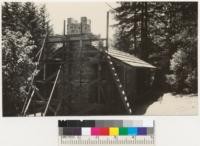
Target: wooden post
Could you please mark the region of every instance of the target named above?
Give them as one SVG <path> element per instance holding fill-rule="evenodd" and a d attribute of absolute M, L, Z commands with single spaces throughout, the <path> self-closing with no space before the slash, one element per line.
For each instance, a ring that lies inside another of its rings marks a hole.
<path fill-rule="evenodd" d="M 123 78 L 124 88 L 126 92 L 127 90 L 127 83 L 126 70 L 126 66 L 124 64 L 123 69 Z"/>
<path fill-rule="evenodd" d="M 45 48 L 47 45 L 48 45 L 47 43 L 45 47 L 45 45 L 44 43 L 44 49 L 43 47 L 44 53 L 44 58 L 43 56 L 44 66 L 43 79 L 44 81 L 46 78 L 46 61 L 45 63 L 46 59 L 46 57 L 47 53 L 46 55 L 47 51 Z M 47 34 L 46 41 L 48 42 L 47 38 L 48 40 L 48 33 L 49 27 L 47 23 Z"/>
<path fill-rule="evenodd" d="M 49 107 L 50 102 L 52 98 L 55 87 L 60 73 L 61 68 L 61 64 L 57 73 L 56 80 L 55 78 L 54 84 L 49 97 L 45 110 L 43 116 L 46 116 L 47 111 Z"/>
<path fill-rule="evenodd" d="M 109 10 L 107 13 L 107 20 L 106 33 L 106 40 L 107 38 L 106 43 L 106 48 L 108 52 L 109 46 Z"/>
<path fill-rule="evenodd" d="M 42 53 L 44 53 L 42 62 L 43 61 L 44 62 L 43 69 L 43 81 L 47 80 L 46 79 L 46 71 L 47 67 L 46 62 L 47 51 L 46 47 L 48 47 L 48 36 L 49 26 L 47 23 L 47 28 L 46 33 L 47 31 L 46 40 L 47 43 L 44 43 L 43 50 L 44 52 Z M 46 97 L 47 97 L 47 91 L 48 93 L 47 86 L 43 86 L 43 96 Z"/>
<path fill-rule="evenodd" d="M 100 85 L 101 81 L 101 65 L 99 62 L 98 66 L 97 77 L 98 75 L 97 79 L 98 77 L 98 93 L 97 97 L 98 99 L 97 98 L 99 104 L 101 101 L 101 83 Z"/>
<path fill-rule="evenodd" d="M 25 117 L 28 110 L 30 104 L 34 95 L 36 87 L 35 89 L 35 86 L 32 92 L 31 96 L 28 101 L 28 102 L 24 111 L 24 115 Z"/>
<path fill-rule="evenodd" d="M 63 34 L 65 37 L 66 32 L 65 34 L 66 30 L 66 20 L 64 20 L 64 27 Z"/>
<path fill-rule="evenodd" d="M 61 97 L 58 97 L 59 99 L 58 103 L 56 107 L 56 109 L 54 113 L 54 116 L 56 116 L 60 109 L 62 104 L 62 102 L 64 98 L 66 92 L 64 91 L 66 90 L 65 87 L 65 81 L 66 83 L 65 79 L 66 81 L 65 76 L 65 71 L 66 57 L 66 38 L 65 34 L 66 28 L 65 30 L 66 26 L 66 20 L 64 20 L 64 25 L 63 34 L 64 38 L 63 42 L 62 61 L 64 62 L 63 64 L 61 77 L 62 87 L 61 86 L 62 90 L 62 94 Z"/>
<path fill-rule="evenodd" d="M 80 70 L 79 71 L 80 75 L 79 78 L 80 76 L 79 80 L 79 84 L 80 84 L 79 88 L 80 88 L 79 92 L 79 96 L 81 99 L 81 94 L 82 88 L 81 83 L 82 85 L 82 52 L 83 46 L 82 42 L 83 44 L 82 39 L 82 20 L 80 24 L 81 25 L 80 28 L 80 52 L 79 50 L 80 54 L 79 53 L 80 61 Z"/>

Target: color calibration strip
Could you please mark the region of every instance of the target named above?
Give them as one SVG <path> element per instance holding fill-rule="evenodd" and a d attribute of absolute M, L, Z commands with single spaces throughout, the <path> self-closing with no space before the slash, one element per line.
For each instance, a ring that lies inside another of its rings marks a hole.
<path fill-rule="evenodd" d="M 68 120 L 66 121 L 60 121 L 58 122 L 59 132 L 59 138 L 60 144 L 61 146 L 72 145 L 85 145 L 83 144 L 92 145 L 96 144 L 94 145 L 110 144 L 115 145 L 119 144 L 124 145 L 144 145 L 148 144 L 148 146 L 154 145 L 154 123 L 152 120 L 148 121 L 137 120 L 131 121 L 132 120 L 127 121 L 119 120 L 87 120 L 83 121 L 75 120 Z"/>
<path fill-rule="evenodd" d="M 129 135 L 130 136 L 147 135 L 153 135 L 154 130 L 153 127 L 110 127 L 106 128 L 94 127 L 60 127 L 59 130 L 59 135 L 74 136 L 125 136 Z"/>

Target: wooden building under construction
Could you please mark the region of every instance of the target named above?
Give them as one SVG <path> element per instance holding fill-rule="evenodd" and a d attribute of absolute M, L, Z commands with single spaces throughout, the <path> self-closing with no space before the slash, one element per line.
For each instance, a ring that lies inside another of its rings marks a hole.
<path fill-rule="evenodd" d="M 87 18 L 83 17 L 80 24 L 76 23 L 76 27 L 81 31 L 73 31 L 67 30 L 68 34 L 60 36 L 50 36 L 46 35 L 41 48 L 37 55 L 37 65 L 32 77 L 31 86 L 29 90 L 29 94 L 24 104 L 22 112 L 24 116 L 38 113 L 44 116 L 63 115 L 115 115 L 134 114 L 134 105 L 136 100 L 140 98 L 137 87 L 138 82 L 136 76 L 137 73 L 141 71 L 149 72 L 155 67 L 146 62 L 139 59 L 134 56 L 124 52 L 108 48 L 108 39 L 103 39 L 99 36 L 93 35 L 90 31 L 90 26 L 87 21 Z M 74 29 L 73 24 L 68 24 L 67 29 Z M 83 32 L 84 25 L 86 25 L 85 31 Z M 54 47 L 49 47 L 53 45 Z"/>

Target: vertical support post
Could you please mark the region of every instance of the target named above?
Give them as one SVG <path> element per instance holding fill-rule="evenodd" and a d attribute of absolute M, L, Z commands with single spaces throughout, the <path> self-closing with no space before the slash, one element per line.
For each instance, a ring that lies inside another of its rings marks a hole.
<path fill-rule="evenodd" d="M 81 97 L 82 92 L 81 94 L 82 88 L 82 84 L 81 86 L 82 80 L 82 52 L 83 46 L 82 42 L 83 44 L 82 39 L 82 21 L 81 19 L 80 26 L 80 52 L 79 50 L 80 54 L 79 53 L 80 61 L 80 67 L 79 71 L 80 75 L 79 78 L 80 76 L 79 81 L 80 87 L 79 94 L 80 99 Z"/>
<path fill-rule="evenodd" d="M 63 33 L 64 39 L 62 43 L 63 43 L 62 58 L 62 62 L 65 62 L 62 64 L 61 75 L 62 91 L 61 97 L 59 97 L 57 106 L 56 107 L 56 111 L 55 109 L 54 116 L 55 116 L 57 115 L 61 107 L 62 102 L 64 98 L 66 92 L 65 91 L 65 71 L 66 55 L 66 38 L 65 34 L 66 30 L 65 27 L 66 29 L 66 20 L 64 20 L 63 27 Z"/>
<path fill-rule="evenodd" d="M 108 52 L 109 44 L 109 10 L 107 13 L 107 19 L 106 32 L 106 40 L 107 38 L 106 43 L 106 49 Z"/>
<path fill-rule="evenodd" d="M 67 103 L 70 103 L 72 98 L 71 91 L 72 93 L 72 84 L 71 86 L 72 77 L 71 79 L 72 73 L 72 61 L 73 57 L 72 54 L 72 50 L 70 49 L 72 45 L 71 45 L 69 36 L 67 36 L 66 40 L 67 38 L 66 46 L 67 44 L 66 49 L 66 54 L 67 58 L 65 62 L 67 67 L 67 76 L 68 74 L 67 81 L 67 91 L 68 95 L 67 96 Z"/>
<path fill-rule="evenodd" d="M 98 99 L 97 100 L 99 104 L 101 101 L 101 87 L 100 89 L 101 83 L 100 85 L 101 79 L 101 65 L 99 62 L 98 66 L 97 77 L 98 75 L 97 79 L 98 77 L 98 91 L 97 95 L 98 93 L 97 97 Z"/>
<path fill-rule="evenodd" d="M 49 105 L 53 95 L 57 81 L 61 70 L 61 64 L 57 73 L 56 78 L 54 82 L 53 87 L 51 91 L 50 96 L 49 96 L 47 104 L 44 111 L 43 116 L 46 116 L 47 111 L 49 107 Z"/>
<path fill-rule="evenodd" d="M 46 78 L 46 63 L 44 63 L 44 69 L 43 76 L 43 80 L 47 79 Z"/>
<path fill-rule="evenodd" d="M 65 35 L 66 29 L 66 20 L 64 20 L 64 28 L 63 33 L 64 37 L 63 46 L 63 60 L 64 64 L 63 62 L 62 74 L 63 86 L 63 98 L 65 94 L 65 71 L 66 57 L 66 39 Z"/>
<path fill-rule="evenodd" d="M 123 66 L 123 78 L 124 88 L 126 92 L 127 90 L 127 83 L 126 70 L 126 66 Z"/>
<path fill-rule="evenodd" d="M 65 34 L 66 30 L 66 20 L 64 20 L 64 27 L 63 34 L 65 37 L 66 32 Z"/>
<path fill-rule="evenodd" d="M 26 114 L 28 110 L 30 104 L 34 95 L 36 87 L 35 89 L 35 86 L 32 92 L 31 97 L 29 99 L 24 111 L 23 116 L 26 116 Z"/>
<path fill-rule="evenodd" d="M 46 59 L 46 57 L 47 53 L 46 55 L 47 52 L 45 47 L 48 45 L 47 43 L 46 46 L 45 44 L 43 49 L 44 51 L 43 63 L 44 61 L 44 69 L 43 76 L 43 80 L 46 80 L 46 61 L 45 63 Z M 48 39 L 48 33 L 49 27 L 47 23 L 47 38 L 45 39 Z M 48 42 L 47 40 L 46 42 Z"/>
<path fill-rule="evenodd" d="M 66 27 L 66 20 L 64 20 L 64 25 L 63 34 L 64 38 L 63 43 L 63 61 L 65 61 L 66 55 L 66 39 L 65 35 Z"/>
<path fill-rule="evenodd" d="M 44 45 L 43 52 L 44 50 L 43 61 L 44 65 L 42 66 L 44 67 L 43 72 L 43 79 L 45 82 L 46 78 L 46 68 L 47 68 L 46 64 L 46 60 L 47 52 L 46 48 L 48 45 L 48 37 L 49 33 L 48 35 L 49 27 L 49 26 L 47 23 L 46 33 L 47 32 L 46 36 L 47 34 L 46 39 L 46 43 Z M 47 97 L 47 93 L 48 89 L 47 91 L 47 86 L 43 86 L 43 96 L 46 97 Z"/>

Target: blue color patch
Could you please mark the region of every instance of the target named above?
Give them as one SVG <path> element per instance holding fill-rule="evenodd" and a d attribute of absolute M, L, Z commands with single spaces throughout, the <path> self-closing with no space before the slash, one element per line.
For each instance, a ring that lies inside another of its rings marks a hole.
<path fill-rule="evenodd" d="M 138 129 L 138 135 L 147 135 L 147 128 L 141 128 L 143 127 L 139 128 Z"/>
<path fill-rule="evenodd" d="M 128 128 L 128 135 L 132 135 L 133 136 L 137 135 L 138 131 L 137 133 L 137 128 L 135 128 L 131 127 L 133 128 Z"/>

